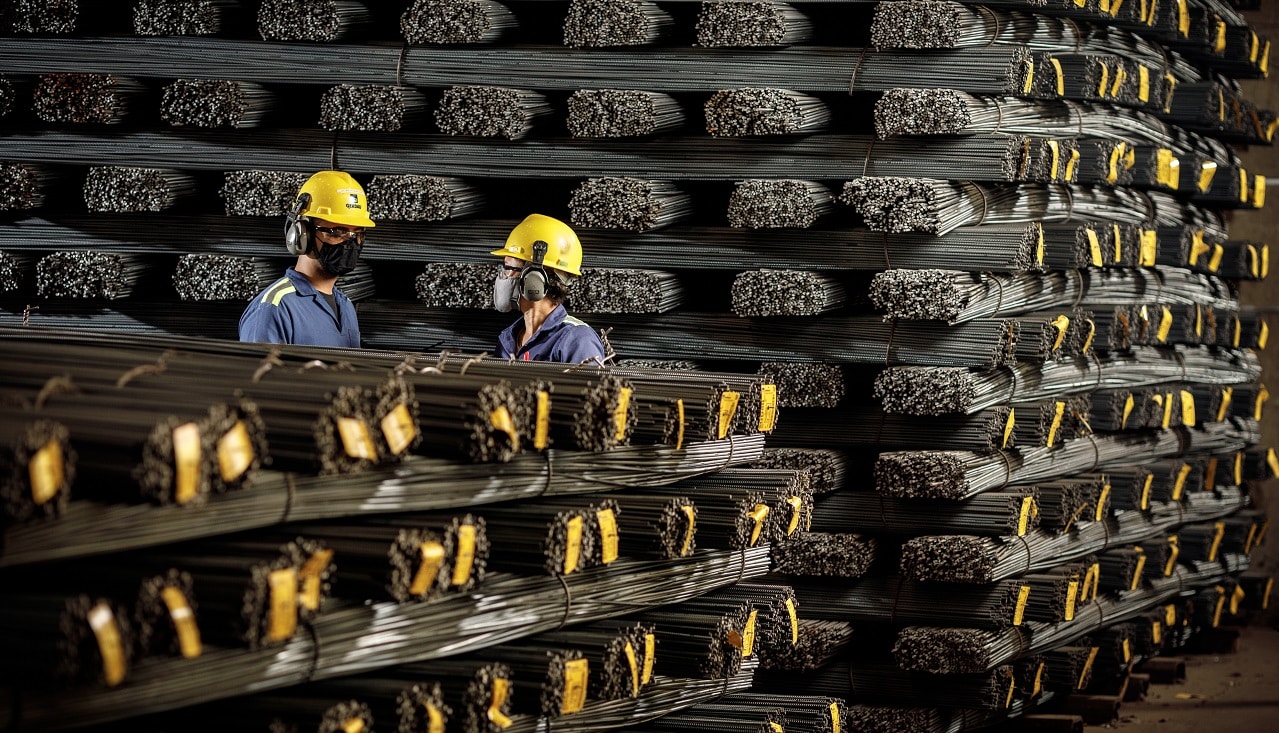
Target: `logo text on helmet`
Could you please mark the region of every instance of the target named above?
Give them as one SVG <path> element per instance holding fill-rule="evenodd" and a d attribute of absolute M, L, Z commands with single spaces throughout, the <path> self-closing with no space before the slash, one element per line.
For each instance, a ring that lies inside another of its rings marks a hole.
<path fill-rule="evenodd" d="M 347 204 L 346 203 L 346 208 L 351 209 L 357 209 L 361 208 L 358 194 L 352 193 L 349 196 L 349 200 Z"/>

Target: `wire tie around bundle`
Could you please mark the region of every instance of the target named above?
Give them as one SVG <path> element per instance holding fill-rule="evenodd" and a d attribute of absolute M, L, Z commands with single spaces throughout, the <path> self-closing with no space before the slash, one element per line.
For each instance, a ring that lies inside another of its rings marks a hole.
<path fill-rule="evenodd" d="M 902 586 L 906 581 L 903 579 L 899 578 L 894 591 L 892 605 L 890 609 L 890 624 L 896 624 L 896 612 L 900 597 Z"/>
<path fill-rule="evenodd" d="M 1108 549 L 1111 545 L 1111 538 L 1109 524 L 1104 518 L 1101 522 L 1105 536 L 1103 547 L 1102 549 Z"/>
<path fill-rule="evenodd" d="M 551 450 L 544 450 L 545 462 L 546 467 L 545 476 L 545 481 L 541 489 L 536 496 L 539 497 L 545 496 L 550 489 L 553 477 L 553 459 Z"/>
<path fill-rule="evenodd" d="M 746 566 L 746 555 L 748 548 L 744 547 L 739 550 L 738 571 L 736 579 L 729 585 L 737 585 L 743 580 Z"/>
<path fill-rule="evenodd" d="M 992 271 L 984 271 L 980 274 L 989 278 L 993 281 L 997 288 L 997 302 L 996 307 L 991 317 L 997 316 L 1002 309 L 1002 305 L 1004 297 L 1004 289 L 1002 279 Z"/>
<path fill-rule="evenodd" d="M 993 134 L 998 134 L 1001 129 L 1003 121 L 1003 112 L 1002 105 L 998 98 L 992 98 L 992 102 L 994 103 L 997 114 L 997 121 L 995 129 L 993 130 Z"/>
<path fill-rule="evenodd" d="M 972 7 L 981 13 L 989 15 L 990 19 L 995 23 L 995 31 L 993 35 L 987 43 L 985 48 L 989 48 L 997 42 L 1002 31 L 1002 25 L 998 15 L 994 11 L 987 7 L 978 5 Z"/>
<path fill-rule="evenodd" d="M 1077 287 L 1074 299 L 1070 307 L 1073 310 L 1078 308 L 1084 297 L 1085 293 L 1085 280 L 1090 277 L 1088 269 L 1080 271 L 1067 271 L 1067 276 L 1069 280 L 1070 273 L 1074 272 L 1079 279 L 1079 286 Z"/>
<path fill-rule="evenodd" d="M 404 86 L 402 72 L 407 53 L 410 47 L 409 43 L 406 40 L 399 53 L 396 66 L 396 84 L 399 88 Z"/>
<path fill-rule="evenodd" d="M 1180 381 L 1184 383 L 1187 381 L 1187 372 L 1186 365 L 1183 353 L 1179 350 L 1174 349 L 1173 354 L 1181 370 Z"/>
<path fill-rule="evenodd" d="M 853 94 L 855 90 L 855 85 L 856 77 L 864 60 L 869 48 L 865 46 L 863 46 L 856 62 L 850 78 L 849 89 L 849 95 Z"/>
<path fill-rule="evenodd" d="M 123 373 L 116 381 L 115 385 L 118 389 L 124 387 L 136 377 L 146 375 L 157 375 L 163 373 L 166 369 L 168 358 L 172 352 L 166 351 L 153 363 L 139 365 Z"/>
<path fill-rule="evenodd" d="M 572 600 L 571 589 L 564 575 L 558 575 L 553 576 L 559 581 L 564 593 L 564 603 L 563 612 L 560 620 L 554 631 L 559 631 L 563 629 L 568 621 L 572 604 Z"/>
<path fill-rule="evenodd" d="M 1010 459 L 1008 458 L 1006 450 L 1001 450 L 996 453 L 1001 458 L 1005 471 L 1004 478 L 1002 484 L 994 490 L 1002 490 L 1011 484 L 1012 468 Z"/>
<path fill-rule="evenodd" d="M 1069 185 L 1063 185 L 1062 188 L 1065 192 L 1067 207 L 1066 221 L 1068 222 L 1073 221 L 1073 209 L 1074 205 L 1073 192 Z"/>
<path fill-rule="evenodd" d="M 868 166 L 872 155 L 875 142 L 875 138 L 871 138 L 869 141 L 863 163 L 863 169 L 862 167 L 861 177 L 867 177 Z"/>
<path fill-rule="evenodd" d="M 284 477 L 286 488 L 286 494 L 284 508 L 283 512 L 277 524 L 282 524 L 288 521 L 291 515 L 292 508 L 296 494 L 296 486 L 292 472 L 285 472 Z"/>
<path fill-rule="evenodd" d="M 340 170 L 338 163 L 338 141 L 339 133 L 335 131 L 332 139 L 330 155 L 331 160 L 330 165 L 330 170 Z"/>
<path fill-rule="evenodd" d="M 320 653 L 320 645 L 319 636 L 310 620 L 304 619 L 300 619 L 301 627 L 306 631 L 311 643 L 311 653 L 307 671 L 306 672 L 303 681 L 310 682 L 313 678 L 319 667 Z"/>
<path fill-rule="evenodd" d="M 1078 53 L 1082 50 L 1083 32 L 1081 28 L 1077 22 L 1068 16 L 1062 16 L 1061 20 L 1064 20 L 1071 25 L 1074 31 L 1075 41 L 1075 52 Z M 1165 51 L 1165 60 L 1167 60 L 1167 56 Z"/>
<path fill-rule="evenodd" d="M 895 334 L 897 323 L 897 319 L 891 319 L 889 323 L 890 328 L 887 340 L 885 346 L 885 356 L 884 363 L 885 367 L 891 367 L 891 348 Z"/>
<path fill-rule="evenodd" d="M 1009 396 L 1009 403 L 1015 403 L 1019 385 L 1017 366 L 1015 364 L 1002 367 L 1008 370 L 1011 376 L 1011 390 Z"/>
<path fill-rule="evenodd" d="M 1094 463 L 1087 472 L 1088 473 L 1094 472 L 1100 463 L 1100 454 L 1095 435 L 1096 434 L 1090 433 L 1084 437 L 1087 437 L 1093 449 L 1094 455 Z"/>
<path fill-rule="evenodd" d="M 30 317 L 33 311 L 41 309 L 39 308 L 41 307 L 28 304 L 24 308 L 22 314 L 22 320 L 21 325 L 24 327 L 30 327 Z"/>
<path fill-rule="evenodd" d="M 1092 391 L 1098 391 L 1101 387 L 1103 376 L 1104 366 L 1100 356 L 1097 351 L 1094 349 L 1089 353 L 1097 367 L 1096 379 Z"/>
<path fill-rule="evenodd" d="M 280 359 L 280 350 L 274 347 L 264 358 L 253 374 L 251 382 L 255 384 L 259 382 L 261 378 L 273 368 L 278 366 L 282 367 L 286 364 Z"/>
<path fill-rule="evenodd" d="M 1153 228 L 1157 226 L 1157 206 L 1153 200 L 1146 191 L 1138 189 L 1134 191 L 1146 201 L 1146 211 L 1147 215 L 1146 222 Z"/>
<path fill-rule="evenodd" d="M 474 364 L 481 363 L 486 356 L 488 356 L 488 352 L 483 352 L 475 356 L 468 358 L 461 366 L 458 374 L 464 376 L 471 365 Z"/>
<path fill-rule="evenodd" d="M 1023 575 L 1031 572 L 1033 560 L 1032 551 L 1028 541 L 1025 536 L 1018 535 L 1016 538 L 1018 540 L 1025 551 L 1026 555 L 1026 561 L 1024 570 L 1018 575 Z"/>
<path fill-rule="evenodd" d="M 982 208 L 982 212 L 977 226 L 980 226 L 984 224 L 988 213 L 988 200 L 984 188 L 980 185 L 969 182 L 968 185 L 972 185 L 981 196 Z"/>
<path fill-rule="evenodd" d="M 40 410 L 48 398 L 56 394 L 79 394 L 81 391 L 68 374 L 49 377 L 35 398 L 35 410 Z"/>
<path fill-rule="evenodd" d="M 714 470 L 717 472 L 725 469 L 731 466 L 734 453 L 735 443 L 733 434 L 729 434 L 726 438 L 729 443 L 729 449 L 728 454 L 724 463 L 721 467 Z"/>
<path fill-rule="evenodd" d="M 887 269 L 893 269 L 889 252 L 889 238 L 886 232 L 882 234 L 882 246 L 885 264 Z"/>

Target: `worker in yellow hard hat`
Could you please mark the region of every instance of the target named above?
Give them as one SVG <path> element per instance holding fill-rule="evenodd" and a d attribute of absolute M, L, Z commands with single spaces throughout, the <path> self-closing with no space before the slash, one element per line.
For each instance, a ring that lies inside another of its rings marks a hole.
<path fill-rule="evenodd" d="M 296 265 L 287 269 L 284 276 L 266 288 L 251 301 L 241 317 L 238 331 L 241 341 L 348 347 L 360 347 L 360 331 L 353 303 L 336 286 L 339 277 L 352 271 L 358 263 L 366 230 L 375 226 L 368 214 L 368 204 L 364 190 L 349 174 L 339 171 L 321 171 L 311 176 L 299 191 L 285 227 L 285 248 L 297 257 Z"/>
<path fill-rule="evenodd" d="M 581 275 L 582 247 L 577 235 L 567 224 L 548 216 L 532 213 L 511 231 L 503 248 L 490 253 L 504 258 L 494 283 L 494 307 L 501 312 L 520 310 L 522 317 L 500 333 L 498 355 L 503 358 L 571 363 L 605 359 L 605 350 L 602 340 L 588 324 L 566 313 L 564 301 L 574 280 Z"/>

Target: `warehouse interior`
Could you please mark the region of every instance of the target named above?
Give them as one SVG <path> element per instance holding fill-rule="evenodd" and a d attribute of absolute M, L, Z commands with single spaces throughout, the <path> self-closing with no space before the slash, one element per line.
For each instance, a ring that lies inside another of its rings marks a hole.
<path fill-rule="evenodd" d="M 1279 509 L 1279 417 L 1267 405 L 1276 365 L 1279 292 L 1269 274 L 1279 86 L 1267 73 L 1279 10 L 1256 0 L 7 0 L 0 4 L 0 579 L 0 726 L 13 731 L 269 731 L 273 733 L 548 733 L 555 731 L 806 733 L 1270 731 L 1279 708 L 1279 616 L 1271 605 L 1279 545 L 1267 532 Z M 250 314 L 276 319 L 309 296 L 352 342 L 262 337 Z M 561 319 L 602 356 L 531 350 Z M 333 172 L 345 209 L 312 209 L 311 185 Z M 550 279 L 555 320 L 529 320 L 545 310 L 530 271 Z"/>

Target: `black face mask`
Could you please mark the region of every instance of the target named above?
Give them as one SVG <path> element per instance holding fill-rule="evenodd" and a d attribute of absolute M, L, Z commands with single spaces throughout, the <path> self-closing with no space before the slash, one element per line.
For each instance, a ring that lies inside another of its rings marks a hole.
<path fill-rule="evenodd" d="M 360 257 L 360 247 L 350 242 L 339 244 L 325 244 L 316 254 L 317 259 L 325 271 L 334 276 L 340 276 L 350 273 L 358 264 Z"/>

